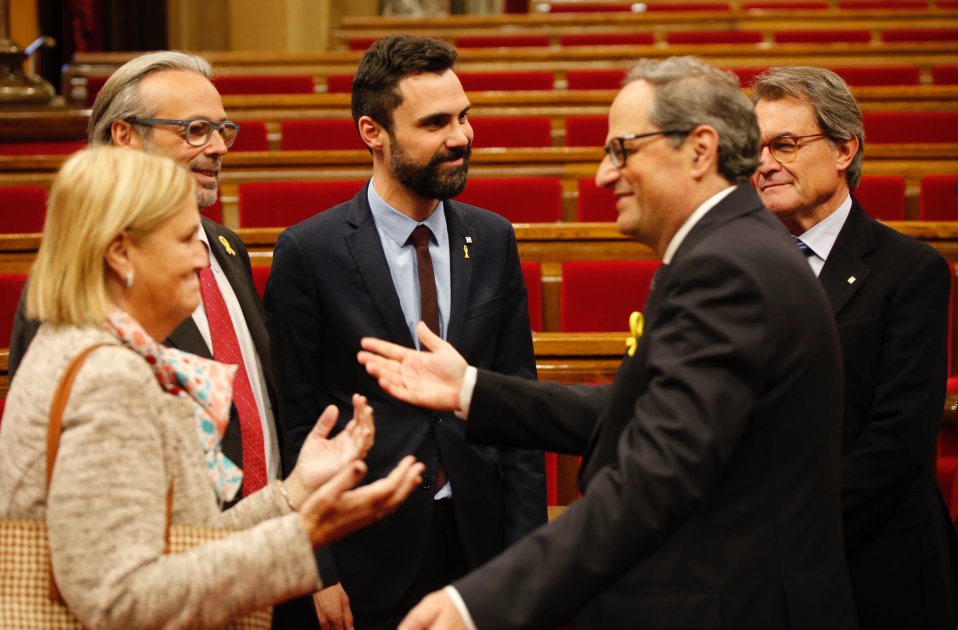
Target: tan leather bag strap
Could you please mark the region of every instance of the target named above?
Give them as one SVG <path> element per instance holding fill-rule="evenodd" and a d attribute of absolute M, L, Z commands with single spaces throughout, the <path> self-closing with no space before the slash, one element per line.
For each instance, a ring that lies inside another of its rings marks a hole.
<path fill-rule="evenodd" d="M 55 392 L 48 423 L 47 446 L 46 492 L 48 496 L 62 431 L 62 418 L 75 378 L 86 359 L 96 349 L 109 344 L 99 343 L 90 346 L 82 351 L 71 361 L 61 379 Z M 51 566 L 50 573 L 50 598 L 55 601 L 62 602 L 62 597 L 59 591 Z"/>

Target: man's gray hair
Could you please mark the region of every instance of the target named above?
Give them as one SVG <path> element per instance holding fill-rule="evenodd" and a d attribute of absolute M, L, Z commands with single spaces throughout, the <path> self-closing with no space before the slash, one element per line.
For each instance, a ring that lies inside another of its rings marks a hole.
<path fill-rule="evenodd" d="M 827 138 L 834 143 L 856 137 L 859 142 L 859 148 L 845 174 L 850 190 L 854 190 L 860 183 L 865 136 L 861 112 L 846 82 L 837 74 L 824 68 L 801 66 L 773 68 L 759 75 L 751 84 L 751 97 L 754 104 L 761 100 L 774 101 L 792 97 L 807 103 L 812 107 L 819 126 Z"/>
<path fill-rule="evenodd" d="M 632 67 L 626 81 L 644 80 L 656 88 L 648 120 L 661 129 L 691 130 L 703 124 L 713 127 L 719 134 L 718 171 L 728 182 L 745 183 L 754 172 L 760 161 L 760 134 L 754 109 L 740 87 L 736 75 L 719 69 L 695 57 L 685 56 L 662 60 L 642 59 Z M 676 136 L 673 141 L 676 147 L 685 139 Z"/>
<path fill-rule="evenodd" d="M 116 70 L 105 83 L 97 96 L 93 106 L 87 132 L 89 144 L 94 146 L 113 144 L 111 127 L 113 122 L 131 117 L 151 118 L 157 109 L 157 103 L 142 103 L 139 97 L 138 84 L 143 78 L 155 72 L 166 70 L 181 70 L 194 72 L 210 79 L 212 75 L 212 68 L 209 62 L 201 57 L 177 51 L 157 51 L 140 56 L 128 62 Z M 147 126 L 142 133 L 151 134 L 151 129 Z"/>

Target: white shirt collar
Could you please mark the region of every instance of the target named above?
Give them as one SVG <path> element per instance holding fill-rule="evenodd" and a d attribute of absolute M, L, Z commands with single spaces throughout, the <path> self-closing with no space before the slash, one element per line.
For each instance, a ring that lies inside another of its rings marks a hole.
<path fill-rule="evenodd" d="M 849 195 L 837 209 L 824 219 L 813 226 L 803 233 L 799 237 L 815 254 L 822 262 L 827 259 L 850 212 L 851 206 L 851 196 Z"/>

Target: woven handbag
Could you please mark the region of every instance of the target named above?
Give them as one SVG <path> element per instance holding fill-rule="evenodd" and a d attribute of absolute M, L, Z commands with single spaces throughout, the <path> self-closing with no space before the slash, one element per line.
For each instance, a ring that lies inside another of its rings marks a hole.
<path fill-rule="evenodd" d="M 13 630 L 18 629 L 70 630 L 84 628 L 61 599 L 52 571 L 46 524 L 44 520 L 0 519 L 0 628 Z M 60 382 L 55 394 L 49 422 L 47 450 L 47 490 L 49 487 L 62 429 L 62 415 L 75 377 L 86 358 L 95 349 L 106 344 L 96 344 L 84 350 L 73 360 Z M 179 553 L 231 534 L 232 530 L 194 526 L 171 526 L 172 484 L 167 494 L 166 517 L 167 529 L 166 553 Z M 268 607 L 231 622 L 227 627 L 242 630 L 267 630 L 271 627 L 272 608 Z"/>

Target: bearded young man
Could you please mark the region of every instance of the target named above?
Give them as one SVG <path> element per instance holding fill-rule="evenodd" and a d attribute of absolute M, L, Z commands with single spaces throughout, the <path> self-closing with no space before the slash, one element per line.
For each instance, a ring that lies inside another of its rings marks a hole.
<path fill-rule="evenodd" d="M 457 55 L 449 45 L 437 40 L 398 35 L 375 42 L 361 60 L 352 86 L 352 110 L 357 129 L 373 157 L 373 177 L 355 197 L 285 231 L 277 241 L 266 298 L 288 454 L 294 459 L 319 410 L 332 403 L 348 410 L 354 390 L 368 397 L 377 415 L 377 441 L 367 457 L 369 483 L 386 474 L 405 454 L 414 454 L 427 465 L 423 487 L 396 513 L 333 546 L 331 561 L 320 559 L 325 584 L 338 577 L 349 599 L 356 628 L 394 628 L 421 596 L 467 573 L 546 521 L 544 467 L 542 452 L 466 445 L 463 425 L 451 416 L 397 402 L 385 394 L 355 361 L 360 338 L 374 335 L 411 348 L 419 347 L 414 328 L 421 319 L 473 363 L 500 373 L 536 377 L 526 295 L 511 223 L 492 212 L 450 200 L 465 188 L 473 131 L 468 121 L 469 101 L 452 67 Z"/>

